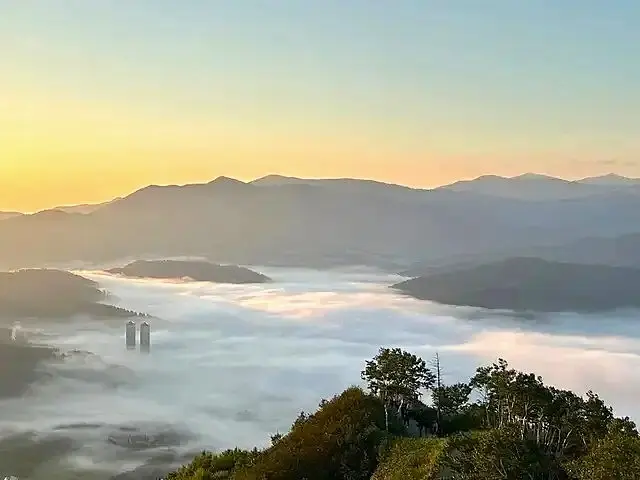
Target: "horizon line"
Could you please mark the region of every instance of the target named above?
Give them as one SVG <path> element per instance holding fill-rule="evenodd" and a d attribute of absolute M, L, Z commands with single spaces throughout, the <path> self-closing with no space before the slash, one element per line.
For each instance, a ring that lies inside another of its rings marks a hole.
<path fill-rule="evenodd" d="M 391 182 L 375 178 L 357 177 L 323 177 L 309 176 L 301 177 L 277 173 L 271 173 L 246 181 L 227 175 L 220 175 L 207 181 L 180 183 L 153 183 L 141 186 L 128 193 L 95 202 L 84 202 L 68 204 L 61 204 L 48 208 L 31 211 L 21 211 L 13 209 L 5 210 L 0 209 L 0 213 L 22 215 L 36 215 L 41 213 L 67 209 L 105 205 L 128 197 L 147 188 L 184 187 L 211 184 L 219 180 L 225 179 L 232 180 L 247 185 L 251 185 L 258 181 L 272 177 L 292 180 L 331 181 L 348 180 L 368 182 L 405 188 L 418 191 L 431 191 L 455 185 L 459 183 L 470 182 L 485 178 L 492 178 L 510 180 L 527 177 L 534 177 L 560 180 L 569 183 L 577 183 L 587 180 L 611 177 L 630 180 L 640 180 L 636 177 L 630 177 L 610 171 L 602 174 L 576 178 L 569 178 L 531 171 L 527 171 L 517 175 L 509 176 L 488 173 L 477 176 L 463 178 L 447 183 L 433 187 L 412 186 L 400 183 Z"/>

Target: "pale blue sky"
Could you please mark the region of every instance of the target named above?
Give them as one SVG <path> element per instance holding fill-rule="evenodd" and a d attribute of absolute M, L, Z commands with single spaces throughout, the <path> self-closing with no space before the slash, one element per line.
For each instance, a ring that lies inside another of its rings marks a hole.
<path fill-rule="evenodd" d="M 333 176 L 360 172 L 363 177 L 385 177 L 385 167 L 396 169 L 388 179 L 426 184 L 485 173 L 513 174 L 534 170 L 572 177 L 611 169 L 640 176 L 640 7 L 640 2 L 628 0 L 432 0 L 218 1 L 208 0 L 0 0 L 0 99 L 13 101 L 13 114 L 0 114 L 0 125 L 11 125 L 27 102 L 32 115 L 21 126 L 46 153 L 46 131 L 56 114 L 81 126 L 82 111 L 107 109 L 112 118 L 173 119 L 160 130 L 169 138 L 173 130 L 194 124 L 205 125 L 212 136 L 241 137 L 256 148 L 245 155 L 229 140 L 223 150 L 210 149 L 225 172 L 242 176 L 271 172 Z M 0 164 L 35 162 L 36 150 L 11 148 L 13 136 L 0 145 Z M 193 158 L 193 172 L 210 175 L 210 156 Z M 170 163 L 178 156 L 188 163 L 189 150 L 181 153 L 177 141 L 163 162 Z M 315 165 L 324 150 L 338 159 L 323 170 Z M 276 144 L 286 138 L 300 144 L 283 152 Z M 95 159 L 124 158 L 105 148 Z M 150 132 L 139 130 L 139 142 L 152 142 Z M 57 162 L 65 150 L 53 148 Z M 59 104 L 75 106 L 70 114 Z"/>

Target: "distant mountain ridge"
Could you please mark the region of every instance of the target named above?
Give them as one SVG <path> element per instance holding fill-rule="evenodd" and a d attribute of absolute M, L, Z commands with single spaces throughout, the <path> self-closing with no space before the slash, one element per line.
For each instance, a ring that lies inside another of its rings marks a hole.
<path fill-rule="evenodd" d="M 52 209 L 62 211 L 68 213 L 75 213 L 86 214 L 91 213 L 110 204 L 118 201 L 122 199 L 122 197 L 118 197 L 114 199 L 106 202 L 94 204 L 85 204 L 77 205 L 59 206 Z"/>
<path fill-rule="evenodd" d="M 524 200 L 556 200 L 571 199 L 609 193 L 617 190 L 632 194 L 640 194 L 640 179 L 633 179 L 614 174 L 609 174 L 600 176 L 584 178 L 580 180 L 567 180 L 540 174 L 528 173 L 513 177 L 504 177 L 493 175 L 485 175 L 472 180 L 459 181 L 438 188 L 459 192 L 471 192 Z"/>
<path fill-rule="evenodd" d="M 263 187 L 303 186 L 312 186 L 334 188 L 344 190 L 351 190 L 378 192 L 385 190 L 405 193 L 410 195 L 441 190 L 480 193 L 492 196 L 506 196 L 530 200 L 529 195 L 515 190 L 519 189 L 555 185 L 557 189 L 566 188 L 565 195 L 559 195 L 563 198 L 572 198 L 616 191 L 625 191 L 629 193 L 640 193 L 640 178 L 632 178 L 613 173 L 583 178 L 578 180 L 568 180 L 538 173 L 526 173 L 510 177 L 487 174 L 468 180 L 462 180 L 432 188 L 415 187 L 369 179 L 351 178 L 306 178 L 271 174 L 246 182 L 222 175 L 207 183 L 202 183 L 179 185 L 149 185 L 123 197 L 119 197 L 100 203 L 57 206 L 43 211 L 53 210 L 68 213 L 78 213 L 87 214 L 149 190 L 201 188 L 205 186 L 220 186 L 224 185 L 228 188 L 238 188 L 251 185 Z M 0 220 L 26 214 L 22 212 L 0 212 Z M 544 190 L 532 195 L 538 199 L 556 200 L 556 196 L 544 197 Z"/>
<path fill-rule="evenodd" d="M 512 191 L 529 192 L 522 198 L 475 188 L 455 188 L 417 189 L 367 180 L 349 179 L 302 179 L 270 175 L 249 183 L 222 176 L 208 183 L 184 185 L 149 186 L 86 213 L 57 209 L 5 219 L 0 222 L 0 265 L 8 268 L 64 265 L 72 261 L 103 263 L 133 258 L 197 257 L 223 264 L 328 267 L 359 264 L 400 271 L 420 261 L 440 262 L 461 256 L 497 255 L 501 252 L 516 252 L 534 248 L 554 248 L 591 237 L 617 237 L 640 232 L 640 199 L 635 184 L 621 188 L 619 178 L 586 179 L 587 183 L 614 182 L 615 186 L 591 185 L 530 174 L 510 179 L 493 177 L 475 180 L 480 183 L 518 184 Z M 581 194 L 559 194 L 561 186 L 571 192 L 577 188 Z"/>
<path fill-rule="evenodd" d="M 16 212 L 0 212 L 0 221 L 18 216 L 22 215 L 22 213 Z"/>
<path fill-rule="evenodd" d="M 612 237 L 587 237 L 563 244 L 548 246 L 536 246 L 492 251 L 481 254 L 471 254 L 454 256 L 433 261 L 417 262 L 409 268 L 399 272 L 402 276 L 411 277 L 426 276 L 436 273 L 467 269 L 484 264 L 503 260 L 514 257 L 533 257 L 554 262 L 565 262 L 592 265 L 605 265 L 619 267 L 629 267 L 640 268 L 640 232 Z"/>

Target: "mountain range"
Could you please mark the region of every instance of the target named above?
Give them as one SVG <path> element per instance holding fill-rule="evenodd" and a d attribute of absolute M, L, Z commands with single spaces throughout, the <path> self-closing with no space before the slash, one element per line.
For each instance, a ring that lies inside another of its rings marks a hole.
<path fill-rule="evenodd" d="M 538 251 L 546 259 L 574 261 L 576 256 L 591 263 L 640 262 L 640 180 L 612 175 L 571 181 L 533 174 L 509 178 L 489 176 L 432 189 L 421 189 L 360 179 L 305 179 L 272 175 L 247 183 L 223 176 L 208 183 L 145 187 L 127 196 L 100 205 L 58 208 L 30 215 L 6 214 L 0 222 L 0 265 L 7 268 L 59 265 L 70 262 L 104 263 L 127 259 L 197 256 L 219 263 L 322 267 L 355 264 L 370 265 L 398 271 L 413 267 L 425 268 L 523 255 Z"/>
<path fill-rule="evenodd" d="M 585 178 L 581 180 L 572 181 L 539 174 L 528 173 L 514 177 L 504 177 L 492 175 L 485 175 L 472 180 L 459 181 L 439 188 L 460 192 L 470 192 L 515 199 L 526 200 L 562 200 L 580 198 L 602 194 L 607 194 L 616 191 L 620 193 L 640 194 L 640 179 L 630 178 L 614 174 Z"/>

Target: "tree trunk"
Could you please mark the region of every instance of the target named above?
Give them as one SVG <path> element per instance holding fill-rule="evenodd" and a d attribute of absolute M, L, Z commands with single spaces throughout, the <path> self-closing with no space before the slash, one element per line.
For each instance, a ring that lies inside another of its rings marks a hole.
<path fill-rule="evenodd" d="M 389 425 L 388 412 L 388 407 L 385 402 L 384 406 L 385 418 L 385 429 L 388 433 L 389 429 Z"/>

